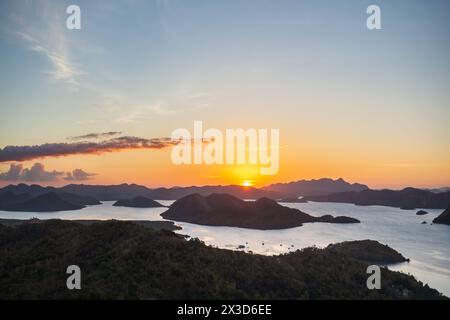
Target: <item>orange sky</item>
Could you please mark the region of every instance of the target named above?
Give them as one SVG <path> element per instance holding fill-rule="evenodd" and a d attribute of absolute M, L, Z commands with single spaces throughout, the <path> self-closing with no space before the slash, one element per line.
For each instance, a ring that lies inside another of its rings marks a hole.
<path fill-rule="evenodd" d="M 92 179 L 80 183 L 100 184 L 136 183 L 152 187 L 163 186 L 177 186 L 229 184 L 242 184 L 246 181 L 258 187 L 277 182 L 285 182 L 303 179 L 315 179 L 323 177 L 337 178 L 341 177 L 350 182 L 364 183 L 373 188 L 402 188 L 406 186 L 425 187 L 450 186 L 450 166 L 444 162 L 428 166 L 426 157 L 418 157 L 414 159 L 416 163 L 402 163 L 388 160 L 395 158 L 370 155 L 333 153 L 337 150 L 320 150 L 319 148 L 308 154 L 304 148 L 301 152 L 288 147 L 281 147 L 280 152 L 280 170 L 275 176 L 260 176 L 259 166 L 241 165 L 173 165 L 170 159 L 170 148 L 161 150 L 132 150 L 116 152 L 99 155 L 80 155 L 40 159 L 22 162 L 24 167 L 30 167 L 36 162 L 42 162 L 47 170 L 66 171 L 81 167 L 86 172 L 98 174 Z M 58 181 L 44 184 L 62 185 L 70 183 L 61 179 Z M 3 186 L 9 182 L 2 181 Z"/>

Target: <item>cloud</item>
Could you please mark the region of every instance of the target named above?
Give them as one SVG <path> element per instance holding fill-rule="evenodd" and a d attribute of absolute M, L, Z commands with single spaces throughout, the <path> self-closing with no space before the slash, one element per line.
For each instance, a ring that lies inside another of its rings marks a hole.
<path fill-rule="evenodd" d="M 43 182 L 56 181 L 63 177 L 64 180 L 69 181 L 83 181 L 91 179 L 97 174 L 93 173 L 88 173 L 80 169 L 76 169 L 71 172 L 62 172 L 54 170 L 52 171 L 46 171 L 44 165 L 40 163 L 36 163 L 30 168 L 23 168 L 23 164 L 11 164 L 9 170 L 0 174 L 0 180 L 7 181 L 16 181 L 39 182 Z"/>
<path fill-rule="evenodd" d="M 96 139 L 100 139 L 107 138 L 118 135 L 122 134 L 122 132 L 114 131 L 109 131 L 111 132 L 97 133 L 91 133 L 83 135 L 70 137 L 66 139 L 73 141 L 85 140 Z"/>
<path fill-rule="evenodd" d="M 65 178 L 64 176 L 64 180 L 71 181 L 83 181 L 91 179 L 97 174 L 93 173 L 88 173 L 86 172 L 81 169 L 76 169 L 71 172 L 67 172 Z"/>
<path fill-rule="evenodd" d="M 59 177 L 63 176 L 65 172 L 54 171 L 46 171 L 44 167 L 41 163 L 35 163 L 32 167 L 28 169 L 23 167 L 21 164 L 11 164 L 10 169 L 6 172 L 0 174 L 0 180 L 13 181 L 26 181 L 33 182 L 54 181 L 59 179 Z"/>
<path fill-rule="evenodd" d="M 0 150 L 0 162 L 17 161 L 24 161 L 47 157 L 54 157 L 84 154 L 100 154 L 104 153 L 130 149 L 160 149 L 172 146 L 177 144 L 181 141 L 173 141 L 169 138 L 153 138 L 149 139 L 129 136 L 123 136 L 96 142 L 83 141 L 81 142 L 59 143 L 47 143 L 39 145 L 27 146 L 7 146 Z"/>
<path fill-rule="evenodd" d="M 74 88 L 78 88 L 79 84 L 78 77 L 84 73 L 72 63 L 69 58 L 67 54 L 61 49 L 59 45 L 54 48 L 50 48 L 42 43 L 36 38 L 29 34 L 24 32 L 18 32 L 18 35 L 29 45 L 29 49 L 34 52 L 44 55 L 49 60 L 52 65 L 53 69 L 47 73 L 51 74 L 56 80 L 61 80 L 65 82 L 74 86 Z"/>
<path fill-rule="evenodd" d="M 27 49 L 46 58 L 50 67 L 47 72 L 54 79 L 69 84 L 71 89 L 78 90 L 80 86 L 79 77 L 84 73 L 78 65 L 71 58 L 71 54 L 79 56 L 80 50 L 83 46 L 81 42 L 75 38 L 70 36 L 65 23 L 67 17 L 66 10 L 67 5 L 62 2 L 57 2 L 49 0 L 43 0 L 38 3 L 31 1 L 17 1 L 17 5 L 11 10 L 13 15 L 12 19 L 11 32 L 21 40 Z"/>

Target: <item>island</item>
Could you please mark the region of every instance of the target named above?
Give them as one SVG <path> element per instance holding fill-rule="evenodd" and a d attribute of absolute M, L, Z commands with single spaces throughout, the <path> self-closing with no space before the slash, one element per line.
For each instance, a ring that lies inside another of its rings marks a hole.
<path fill-rule="evenodd" d="M 416 215 L 424 215 L 428 214 L 428 212 L 424 210 L 420 210 L 416 212 Z"/>
<path fill-rule="evenodd" d="M 45 212 L 76 210 L 81 209 L 89 205 L 95 205 L 102 204 L 96 199 L 89 196 L 84 196 L 58 191 L 49 191 L 46 189 L 42 189 L 46 192 L 15 193 L 12 191 L 8 191 L 0 193 L 0 210 L 11 211 Z"/>
<path fill-rule="evenodd" d="M 113 205 L 114 206 L 124 207 L 145 208 L 165 207 L 165 206 L 156 201 L 152 200 L 152 199 L 142 196 L 137 196 L 131 199 L 124 199 L 116 201 Z"/>
<path fill-rule="evenodd" d="M 277 202 L 286 203 L 307 203 L 307 201 L 305 199 L 301 198 L 292 197 L 290 198 L 284 198 L 277 200 Z"/>
<path fill-rule="evenodd" d="M 61 196 L 54 192 L 50 192 L 32 198 L 28 200 L 21 202 L 11 204 L 3 208 L 4 210 L 13 211 L 43 212 L 65 211 L 72 210 L 78 210 L 83 208 L 86 206 L 79 204 L 70 202 L 62 198 Z"/>
<path fill-rule="evenodd" d="M 342 192 L 325 195 L 315 196 L 306 196 L 304 200 L 316 202 L 327 202 L 350 203 L 363 206 L 376 205 L 396 207 L 406 210 L 413 210 L 417 208 L 426 209 L 446 209 L 450 203 L 450 192 L 445 192 L 435 193 L 430 191 L 408 187 L 401 190 L 391 190 L 387 189 L 381 190 L 365 190 L 357 192 L 353 191 L 349 192 Z"/>
<path fill-rule="evenodd" d="M 265 230 L 276 229 L 284 229 L 302 226 L 303 223 L 321 222 L 332 223 L 359 223 L 359 220 L 348 217 L 333 217 L 329 215 L 319 217 L 315 217 L 296 209 L 283 206 L 279 204 L 274 200 L 266 198 L 262 198 L 255 201 L 244 201 L 228 194 L 212 194 L 207 196 L 203 196 L 199 194 L 193 194 L 184 197 L 174 202 L 167 211 L 163 212 L 161 216 L 166 219 L 203 225 L 218 226 L 225 226 L 245 228 Z"/>
<path fill-rule="evenodd" d="M 446 210 L 433 220 L 433 223 L 439 224 L 443 224 L 450 225 L 450 205 Z"/>
<path fill-rule="evenodd" d="M 388 246 L 373 240 L 360 240 L 358 241 L 348 241 L 329 245 L 326 249 L 331 251 L 338 252 L 356 260 L 371 264 L 377 264 L 386 265 L 410 261 L 401 254 Z"/>

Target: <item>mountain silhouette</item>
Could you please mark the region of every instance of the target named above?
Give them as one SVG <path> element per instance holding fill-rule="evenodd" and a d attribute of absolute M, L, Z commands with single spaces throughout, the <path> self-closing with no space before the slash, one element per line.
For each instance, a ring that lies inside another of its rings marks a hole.
<path fill-rule="evenodd" d="M 5 210 L 12 211 L 20 211 L 43 212 L 64 211 L 69 210 L 77 210 L 82 208 L 85 206 L 77 204 L 74 204 L 62 199 L 60 195 L 54 192 L 50 192 L 35 197 L 20 203 L 12 204 L 5 207 Z"/>
<path fill-rule="evenodd" d="M 326 178 L 314 180 L 302 180 L 286 183 L 271 184 L 263 189 L 283 194 L 286 197 L 312 196 L 325 195 L 340 192 L 357 191 L 361 191 L 369 189 L 367 185 L 356 183 L 351 184 L 340 178 L 336 180 Z"/>
<path fill-rule="evenodd" d="M 439 224 L 443 224 L 450 225 L 450 205 L 448 208 L 437 217 L 433 220 L 433 223 Z"/>
<path fill-rule="evenodd" d="M 299 210 L 282 206 L 272 199 L 266 198 L 262 198 L 255 201 L 244 201 L 228 194 L 212 194 L 206 197 L 198 194 L 192 194 L 175 201 L 166 212 L 162 213 L 161 216 L 167 219 L 186 222 L 203 225 L 227 226 L 247 228 L 267 230 L 268 229 L 283 229 L 301 226 L 303 223 L 314 222 L 345 223 L 355 223 L 360 222 L 356 219 L 345 217 L 339 217 L 335 218 L 329 215 L 321 217 L 314 217 Z"/>
<path fill-rule="evenodd" d="M 153 200 L 142 196 L 138 196 L 131 199 L 125 199 L 119 200 L 112 205 L 115 206 L 132 207 L 139 208 L 147 208 L 160 207 L 164 207 L 164 206 L 156 201 Z"/>
<path fill-rule="evenodd" d="M 352 203 L 358 205 L 378 205 L 396 207 L 404 209 L 414 209 L 418 208 L 435 209 L 446 209 L 450 204 L 450 192 L 435 193 L 430 191 L 413 188 L 406 188 L 402 190 L 366 190 L 358 192 L 345 192 L 319 196 L 311 196 L 305 197 L 305 200 L 319 202 L 329 202 Z"/>

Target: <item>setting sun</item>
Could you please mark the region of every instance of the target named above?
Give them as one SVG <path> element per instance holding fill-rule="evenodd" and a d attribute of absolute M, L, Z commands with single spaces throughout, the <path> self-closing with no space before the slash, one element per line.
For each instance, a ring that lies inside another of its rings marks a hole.
<path fill-rule="evenodd" d="M 240 184 L 245 187 L 249 187 L 253 186 L 253 184 L 251 180 L 245 180 Z"/>

